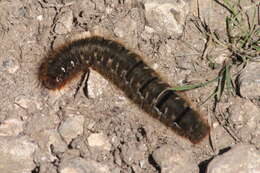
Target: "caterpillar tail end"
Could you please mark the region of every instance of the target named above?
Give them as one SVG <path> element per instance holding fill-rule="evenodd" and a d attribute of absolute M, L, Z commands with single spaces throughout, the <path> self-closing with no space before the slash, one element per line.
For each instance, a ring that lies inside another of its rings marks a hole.
<path fill-rule="evenodd" d="M 189 139 L 193 144 L 197 144 L 201 142 L 209 133 L 210 129 L 210 127 L 206 121 L 200 117 L 199 113 L 196 111 L 190 108 L 182 115 L 182 117 L 175 123 L 178 124 L 174 128 L 180 135 L 185 137 Z"/>

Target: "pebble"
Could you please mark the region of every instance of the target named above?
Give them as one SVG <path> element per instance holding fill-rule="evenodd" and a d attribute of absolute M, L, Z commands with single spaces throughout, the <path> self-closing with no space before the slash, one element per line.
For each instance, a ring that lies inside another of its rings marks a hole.
<path fill-rule="evenodd" d="M 80 115 L 76 116 L 73 116 L 69 117 L 63 122 L 62 123 L 59 128 L 59 132 L 64 139 L 67 143 L 68 144 L 70 143 L 72 139 L 76 138 L 77 136 L 82 134 L 83 133 L 84 117 Z"/>
<path fill-rule="evenodd" d="M 188 4 L 181 0 L 177 2 L 171 1 L 153 1 L 149 0 L 144 3 L 145 9 L 145 15 L 149 26 L 156 30 L 159 33 L 167 36 L 180 35 L 182 34 L 185 23 L 185 19 L 189 11 Z"/>
<path fill-rule="evenodd" d="M 255 149 L 255 147 L 251 145 L 243 144 L 238 144 L 234 146 L 227 152 L 214 158 L 209 164 L 207 168 L 207 173 L 259 173 L 260 171 L 260 151 Z"/>
<path fill-rule="evenodd" d="M 31 141 L 29 137 L 23 136 L 19 136 L 21 137 L 0 137 L 0 172 L 3 173 L 28 173 L 32 171 L 36 166 L 33 160 L 33 156 L 34 152 L 38 149 L 37 145 Z"/>
<path fill-rule="evenodd" d="M 127 16 L 126 15 L 123 19 L 119 20 L 115 23 L 114 30 L 115 35 L 123 39 L 125 44 L 130 46 L 134 49 L 138 47 L 137 45 L 138 43 L 139 34 L 143 32 L 145 25 L 145 19 L 143 14 L 143 10 L 142 10 L 138 8 L 132 8 Z"/>
<path fill-rule="evenodd" d="M 226 60 L 227 60 L 229 55 L 225 52 L 226 53 L 223 53 L 219 55 L 215 58 L 215 62 L 220 65 L 222 65 L 225 61 Z"/>
<path fill-rule="evenodd" d="M 123 38 L 130 37 L 130 38 L 127 42 L 129 46 L 130 44 L 134 48 L 137 43 L 136 36 L 136 33 L 135 33 L 138 27 L 138 25 L 137 21 L 136 21 L 129 16 L 126 16 L 125 18 L 119 21 L 115 24 L 115 30 L 114 28 L 115 35 L 119 37 L 119 38 Z"/>
<path fill-rule="evenodd" d="M 195 173 L 199 172 L 199 170 L 197 166 L 193 161 L 192 156 L 191 158 L 191 153 L 186 150 L 184 150 L 181 148 L 176 146 L 168 145 L 164 145 L 154 151 L 152 155 L 153 158 L 155 162 L 159 165 L 161 169 L 161 173 L 174 173 L 178 172 L 185 173 Z"/>
<path fill-rule="evenodd" d="M 248 64 L 239 76 L 238 80 L 239 90 L 242 97 L 249 98 L 260 98 L 260 63 L 258 62 L 252 62 Z"/>
<path fill-rule="evenodd" d="M 90 147 L 95 147 L 99 148 L 103 150 L 110 151 L 111 147 L 111 145 L 108 138 L 104 134 L 100 133 L 94 133 L 90 135 L 87 139 L 88 143 Z"/>
<path fill-rule="evenodd" d="M 117 168 L 113 168 L 111 171 L 111 173 L 122 173 L 123 171 L 119 168 L 115 167 Z"/>
<path fill-rule="evenodd" d="M 258 136 L 258 141 L 253 142 L 254 143 L 259 146 L 260 146 L 260 138 L 259 140 L 260 134 L 260 130 L 259 126 L 260 120 L 260 111 L 258 107 L 255 104 L 248 100 L 239 98 L 237 98 L 232 102 L 233 104 L 228 108 L 229 116 L 229 122 L 231 122 L 233 127 L 234 128 L 236 132 L 242 140 L 243 141 L 251 142 L 252 143 L 252 139 L 256 140 Z"/>
<path fill-rule="evenodd" d="M 114 161 L 117 165 L 121 166 L 122 164 L 122 160 L 120 154 L 120 152 L 117 148 L 114 152 Z"/>
<path fill-rule="evenodd" d="M 15 57 L 9 56 L 3 56 L 5 57 L 1 57 L 0 62 L 0 71 L 6 71 L 12 74 L 14 74 L 20 67 L 17 60 L 16 61 Z"/>
<path fill-rule="evenodd" d="M 57 153 L 59 152 L 63 152 L 67 149 L 67 145 L 65 143 L 61 138 L 59 134 L 56 130 L 50 130 L 46 132 L 48 136 L 48 145 L 51 146 L 52 144 L 53 148 L 53 152 Z"/>
<path fill-rule="evenodd" d="M 32 104 L 33 104 L 31 99 L 23 95 L 20 95 L 15 98 L 15 103 L 21 107 L 25 109 L 29 109 L 27 108 L 32 106 Z"/>
<path fill-rule="evenodd" d="M 57 127 L 57 125 L 60 121 L 56 115 L 50 114 L 47 116 L 43 114 L 35 114 L 35 115 L 30 117 L 29 121 L 27 121 L 26 126 L 24 128 L 25 133 L 27 134 L 31 134 L 33 136 L 37 137 L 39 133 L 41 133 L 48 129 L 53 129 Z"/>
<path fill-rule="evenodd" d="M 132 165 L 134 163 L 138 164 L 145 156 L 144 157 L 145 153 L 145 148 L 144 148 L 141 146 L 134 143 L 130 143 L 127 145 L 123 145 L 121 149 L 122 150 L 121 155 L 123 161 L 129 165 Z"/>
<path fill-rule="evenodd" d="M 55 25 L 55 28 L 54 29 L 55 33 L 60 34 L 65 34 L 71 32 L 73 24 L 73 15 L 72 11 L 65 11 L 60 14 L 58 19 Z"/>
<path fill-rule="evenodd" d="M 51 163 L 49 163 L 43 162 L 45 163 L 41 163 L 40 168 L 36 171 L 32 172 L 32 173 L 36 172 L 37 173 L 57 173 L 57 169 L 55 165 Z"/>
<path fill-rule="evenodd" d="M 94 98 L 94 99 L 100 96 L 105 92 L 106 92 L 108 87 L 109 87 L 109 83 L 108 80 L 104 79 L 104 77 L 97 72 L 93 70 L 92 72 L 91 70 L 91 73 L 89 77 L 88 84 L 88 93 L 90 98 Z"/>
<path fill-rule="evenodd" d="M 110 173 L 109 167 L 105 165 L 89 159 L 87 160 L 84 159 L 79 157 L 77 157 L 73 158 L 65 159 L 65 160 L 61 162 L 61 167 L 60 165 L 59 172 L 62 173 Z"/>

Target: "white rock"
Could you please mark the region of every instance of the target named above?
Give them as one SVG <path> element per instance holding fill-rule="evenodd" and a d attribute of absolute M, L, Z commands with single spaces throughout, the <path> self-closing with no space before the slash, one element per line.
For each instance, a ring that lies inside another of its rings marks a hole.
<path fill-rule="evenodd" d="M 134 163 L 140 163 L 140 162 L 144 157 L 145 159 L 146 146 L 142 144 L 137 145 L 134 143 L 128 143 L 128 145 L 123 145 L 121 148 L 121 155 L 122 159 L 126 164 L 131 165 Z"/>
<path fill-rule="evenodd" d="M 247 100 L 244 100 L 240 99 L 241 101 L 235 103 L 241 103 L 238 105 L 234 104 L 229 108 L 230 114 L 230 120 L 237 126 L 234 128 L 239 129 L 243 127 L 246 127 L 250 129 L 254 129 L 259 125 L 260 121 L 260 116 L 259 118 L 260 112 L 260 111 L 256 105 L 255 105 L 251 102 Z"/>
<path fill-rule="evenodd" d="M 67 149 L 67 145 L 66 144 L 61 138 L 57 131 L 53 130 L 50 130 L 46 132 L 48 136 L 49 139 L 48 142 L 49 149 L 51 145 L 53 145 L 55 153 L 56 152 L 63 152 Z"/>
<path fill-rule="evenodd" d="M 65 34 L 71 32 L 73 24 L 73 15 L 72 11 L 65 11 L 61 13 L 55 25 L 55 27 L 54 31 L 58 34 Z"/>
<path fill-rule="evenodd" d="M 148 1 L 144 4 L 145 8 L 145 14 L 148 24 L 158 32 L 167 36 L 178 35 L 182 34 L 185 22 L 186 15 L 188 14 L 189 9 L 187 3 L 186 4 L 183 0 L 177 2 L 171 1 Z"/>
<path fill-rule="evenodd" d="M 35 18 L 39 21 L 42 21 L 43 19 L 43 15 L 39 15 Z"/>
<path fill-rule="evenodd" d="M 258 62 L 253 62 L 249 64 L 248 64 L 241 74 L 240 75 L 238 79 L 239 86 L 240 90 L 240 94 L 244 97 L 249 98 L 260 98 L 260 63 Z"/>
<path fill-rule="evenodd" d="M 59 131 L 61 135 L 65 140 L 68 143 L 70 143 L 72 139 L 76 138 L 79 135 L 83 133 L 84 117 L 82 116 L 71 116 L 73 117 L 69 117 L 60 125 L 59 130 Z"/>
<path fill-rule="evenodd" d="M 114 31 L 115 35 L 122 39 L 126 45 L 128 45 L 132 47 L 130 48 L 135 48 L 137 49 L 138 40 L 136 39 L 139 37 L 139 33 L 143 32 L 143 28 L 145 27 L 145 23 L 144 16 L 140 10 L 141 9 L 136 8 L 132 8 L 129 12 L 127 16 L 126 16 L 120 20 L 117 21 L 114 26 Z"/>
<path fill-rule="evenodd" d="M 223 64 L 226 59 L 228 59 L 228 57 L 227 53 L 223 53 L 219 55 L 219 56 L 215 58 L 215 62 L 218 64 Z"/>
<path fill-rule="evenodd" d="M 197 166 L 193 161 L 191 156 L 191 152 L 184 150 L 175 146 L 169 145 L 163 145 L 158 149 L 153 152 L 152 156 L 155 161 L 161 168 L 161 172 L 164 173 L 175 173 L 179 172 L 184 173 L 195 173 L 199 172 L 199 170 Z"/>
<path fill-rule="evenodd" d="M 259 173 L 260 171 L 260 151 L 255 149 L 252 145 L 239 144 L 235 146 L 230 150 L 222 155 L 218 156 L 211 161 L 207 169 L 207 173 Z"/>
<path fill-rule="evenodd" d="M 97 147 L 102 149 L 105 150 L 109 151 L 111 149 L 111 145 L 107 137 L 108 136 L 103 135 L 105 134 L 99 133 L 96 133 L 92 134 L 87 138 L 89 146 L 93 147 Z"/>
<path fill-rule="evenodd" d="M 0 137 L 0 172 L 3 173 L 28 173 L 32 171 L 35 167 L 36 166 L 33 161 L 33 156 L 34 152 L 38 149 L 37 145 L 32 142 L 29 138 L 25 136 L 20 136 L 22 137 Z"/>
<path fill-rule="evenodd" d="M 93 70 L 92 69 L 90 76 L 89 75 L 88 86 L 88 90 L 89 94 L 88 92 L 90 98 L 96 98 L 101 95 L 105 92 L 106 92 L 108 87 L 109 87 L 109 83 L 108 80 L 105 79 L 102 75 L 97 72 Z"/>
<path fill-rule="evenodd" d="M 260 131 L 259 125 L 260 121 L 260 111 L 257 105 L 246 99 L 238 98 L 236 98 L 232 103 L 232 105 L 228 108 L 229 116 L 228 115 L 229 119 L 228 121 L 233 124 L 232 125 L 236 132 L 237 136 L 239 136 L 242 140 L 246 142 L 250 142 L 258 146 L 260 145 L 260 139 L 259 141 Z"/>

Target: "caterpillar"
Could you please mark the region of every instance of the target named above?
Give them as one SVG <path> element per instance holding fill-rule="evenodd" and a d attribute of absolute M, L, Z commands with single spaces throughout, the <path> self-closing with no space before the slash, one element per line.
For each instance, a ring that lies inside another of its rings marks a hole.
<path fill-rule="evenodd" d="M 201 141 L 209 132 L 209 125 L 204 121 L 199 112 L 192 107 L 188 99 L 181 94 L 172 90 L 169 84 L 163 81 L 158 74 L 143 61 L 141 56 L 134 52 L 128 49 L 124 46 L 116 41 L 99 36 L 93 36 L 72 41 L 68 44 L 66 44 L 57 50 L 51 51 L 41 64 L 39 70 L 39 79 L 43 86 L 50 90 L 54 90 L 62 88 L 69 81 L 82 71 L 85 72 L 89 70 L 89 67 L 97 71 L 106 78 L 112 81 L 116 86 L 124 91 L 125 95 L 138 105 L 146 112 L 170 128 L 178 134 L 188 139 L 195 144 Z"/>

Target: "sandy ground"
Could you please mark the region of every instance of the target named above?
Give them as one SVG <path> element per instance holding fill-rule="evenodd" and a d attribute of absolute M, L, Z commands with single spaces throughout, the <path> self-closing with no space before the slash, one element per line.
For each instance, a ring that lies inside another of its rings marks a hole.
<path fill-rule="evenodd" d="M 148 10 L 153 8 L 153 1 L 109 0 L 80 0 L 76 1 L 68 0 L 19 0 L 13 1 L 1 0 L 0 5 L 0 129 L 1 145 L 9 147 L 1 149 L 0 167 L 1 173 L 32 172 L 30 173 L 80 172 L 79 164 L 87 167 L 85 172 L 146 172 L 150 173 L 161 172 L 205 172 L 208 164 L 214 157 L 227 151 L 236 144 L 250 144 L 256 148 L 260 148 L 259 125 L 260 118 L 259 98 L 248 99 L 237 96 L 227 96 L 219 103 L 217 111 L 213 112 L 213 99 L 200 105 L 214 90 L 214 83 L 206 87 L 187 92 L 188 97 L 203 111 L 204 117 L 211 125 L 211 134 L 202 143 L 195 145 L 177 135 L 158 121 L 151 118 L 125 97 L 123 92 L 119 90 L 95 71 L 91 71 L 89 82 L 89 100 L 85 96 L 81 90 L 77 97 L 73 98 L 77 85 L 77 79 L 60 91 L 52 92 L 40 86 L 37 76 L 39 65 L 46 55 L 48 51 L 83 33 L 97 33 L 118 40 L 136 52 L 167 81 L 174 86 L 200 82 L 213 79 L 218 73 L 219 68 L 212 70 L 208 65 L 208 60 L 201 57 L 206 41 L 191 21 L 197 13 L 196 1 L 165 1 L 166 5 L 161 7 L 162 15 L 169 15 L 169 23 L 157 23 L 161 17 Z M 200 11 L 213 28 L 225 35 L 225 22 L 223 16 L 228 13 L 217 4 L 208 0 L 200 1 Z M 225 51 L 216 48 L 211 50 L 213 61 L 222 61 Z M 8 155 L 11 151 L 16 153 L 12 156 Z M 174 9 L 169 12 L 169 8 Z"/>

